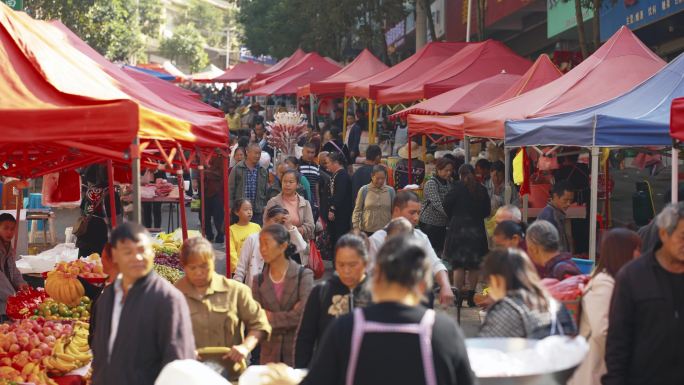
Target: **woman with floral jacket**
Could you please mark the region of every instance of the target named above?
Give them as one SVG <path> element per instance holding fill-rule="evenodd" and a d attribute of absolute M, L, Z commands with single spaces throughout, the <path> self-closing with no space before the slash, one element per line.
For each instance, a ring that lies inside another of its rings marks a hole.
<path fill-rule="evenodd" d="M 328 325 L 337 317 L 350 313 L 357 307 L 365 307 L 371 303 L 370 291 L 366 284 L 367 250 L 367 243 L 362 237 L 351 234 L 346 234 L 340 238 L 336 245 L 335 264 L 336 273 L 329 279 L 313 288 L 307 301 L 305 309 L 298 329 L 295 346 L 295 368 L 307 368 L 313 358 L 315 348 L 319 344 Z"/>

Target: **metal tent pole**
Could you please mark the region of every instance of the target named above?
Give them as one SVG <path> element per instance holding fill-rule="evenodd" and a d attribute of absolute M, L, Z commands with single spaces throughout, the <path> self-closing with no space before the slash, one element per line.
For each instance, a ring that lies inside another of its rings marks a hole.
<path fill-rule="evenodd" d="M 679 169 L 679 150 L 674 144 L 672 148 L 671 163 L 672 161 L 671 170 L 671 195 L 672 197 L 671 202 L 676 204 L 678 201 L 678 187 L 679 183 L 678 179 Z"/>
<path fill-rule="evenodd" d="M 116 204 L 114 186 L 114 177 L 113 162 L 110 158 L 107 162 L 108 183 L 110 207 L 111 227 L 112 229 L 117 227 L 117 223 Z"/>
<path fill-rule="evenodd" d="M 229 167 L 229 153 L 223 155 L 223 173 L 224 201 L 224 233 L 226 253 L 226 276 L 231 278 L 230 248 L 230 243 L 231 239 L 230 232 L 230 214 L 231 216 L 230 207 L 230 196 L 228 175 Z"/>
<path fill-rule="evenodd" d="M 343 142 L 346 137 L 347 128 L 347 124 L 348 104 L 348 97 L 344 96 L 343 109 L 343 119 L 342 136 Z"/>
<path fill-rule="evenodd" d="M 183 175 L 183 170 L 181 166 L 176 172 L 177 176 L 177 180 L 179 192 L 179 211 L 180 215 L 181 227 L 183 241 L 187 240 L 188 236 L 187 221 L 185 207 L 185 193 Z"/>
<path fill-rule="evenodd" d="M 132 193 L 133 215 L 133 221 L 137 223 L 142 223 L 141 212 L 141 196 L 140 191 L 141 179 L 140 170 L 141 172 L 140 159 L 140 142 L 137 136 L 133 141 L 131 148 L 132 179 Z"/>
<path fill-rule="evenodd" d="M 511 172 L 510 155 L 511 157 L 511 149 L 504 147 L 505 176 L 505 185 L 504 200 L 504 204 L 510 204 L 512 200 Z"/>
<path fill-rule="evenodd" d="M 590 192 L 591 196 L 590 201 L 590 222 L 589 253 L 590 260 L 596 261 L 597 219 L 598 189 L 599 165 L 599 148 L 595 146 L 591 148 L 591 183 Z"/>

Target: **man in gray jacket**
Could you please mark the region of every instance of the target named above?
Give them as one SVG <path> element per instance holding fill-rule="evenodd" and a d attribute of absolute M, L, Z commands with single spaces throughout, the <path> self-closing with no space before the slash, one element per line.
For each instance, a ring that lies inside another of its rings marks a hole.
<path fill-rule="evenodd" d="M 253 208 L 253 222 L 260 224 L 262 220 L 264 209 L 267 203 L 268 177 L 268 171 L 259 165 L 259 160 L 261 156 L 261 149 L 258 144 L 252 143 L 247 148 L 246 156 L 245 160 L 236 164 L 229 176 L 229 201 L 231 208 L 235 200 L 244 198 L 250 200 Z"/>
<path fill-rule="evenodd" d="M 188 306 L 183 294 L 172 285 L 152 271 L 154 256 L 151 237 L 145 228 L 138 224 L 127 222 L 115 229 L 111 234 L 112 254 L 120 273 L 115 282 L 106 288 L 96 303 L 93 313 L 94 323 L 91 327 L 93 357 L 93 385 L 148 385 L 153 383 L 166 364 L 176 360 L 195 359 L 195 344 Z"/>

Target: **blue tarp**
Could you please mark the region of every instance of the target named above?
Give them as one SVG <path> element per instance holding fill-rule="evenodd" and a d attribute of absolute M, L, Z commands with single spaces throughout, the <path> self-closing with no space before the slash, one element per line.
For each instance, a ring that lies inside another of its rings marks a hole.
<path fill-rule="evenodd" d="M 126 65 L 125 67 L 134 70 L 156 77 L 163 80 L 169 81 L 173 81 L 177 78 L 175 76 L 144 68 L 133 66 Z"/>
<path fill-rule="evenodd" d="M 505 125 L 505 146 L 557 145 L 588 147 L 594 146 L 605 147 L 665 146 L 673 144 L 669 134 L 670 114 L 670 106 L 673 99 L 684 95 L 684 53 L 653 76 L 627 93 L 601 104 L 581 110 L 539 118 L 525 120 L 507 121 Z"/>

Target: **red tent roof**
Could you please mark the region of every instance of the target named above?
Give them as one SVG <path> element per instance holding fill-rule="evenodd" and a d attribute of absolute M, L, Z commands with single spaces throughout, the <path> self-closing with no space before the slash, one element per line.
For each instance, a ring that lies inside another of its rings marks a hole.
<path fill-rule="evenodd" d="M 306 54 L 302 49 L 297 49 L 292 55 L 281 60 L 273 66 L 264 71 L 261 72 L 254 75 L 254 80 L 259 80 L 267 78 L 276 75 L 289 68 L 296 63 L 302 59 Z"/>
<path fill-rule="evenodd" d="M 545 53 L 539 56 L 530 69 L 521 77 L 506 91 L 498 97 L 486 104 L 483 108 L 497 104 L 542 86 L 562 76 L 562 74 Z M 459 137 L 463 135 L 463 126 L 464 120 L 463 115 L 453 116 L 452 119 L 444 119 L 440 116 L 424 116 L 422 119 L 410 118 L 415 115 L 409 115 L 408 122 L 409 133 L 413 133 L 415 124 L 419 123 L 426 127 L 432 124 L 443 129 L 442 134 L 455 137 Z M 452 92 L 452 91 L 433 98 L 440 98 Z"/>
<path fill-rule="evenodd" d="M 200 95 L 153 76 L 134 69 L 135 68 L 125 67 L 123 69 L 128 75 L 153 92 L 159 97 L 171 104 L 180 108 L 199 113 L 211 115 L 223 118 L 226 116 L 224 112 L 200 101 Z"/>
<path fill-rule="evenodd" d="M 293 64 L 288 68 L 284 69 L 277 74 L 258 81 L 251 85 L 251 89 L 254 90 L 268 84 L 282 79 L 291 77 L 296 74 L 308 71 L 314 71 L 309 81 L 314 81 L 321 80 L 339 70 L 341 66 L 331 63 L 330 61 L 316 53 L 308 53 L 297 62 Z M 301 86 L 307 83 L 298 84 L 298 85 Z"/>
<path fill-rule="evenodd" d="M 345 88 L 346 84 L 360 80 L 376 74 L 387 69 L 389 67 L 375 57 L 368 49 L 364 49 L 353 61 L 336 73 L 323 80 L 311 83 L 307 86 L 301 87 L 298 91 L 298 96 L 308 96 L 311 91 L 317 95 L 340 97 L 344 96 Z"/>
<path fill-rule="evenodd" d="M 261 87 L 247 93 L 246 96 L 260 96 L 277 95 L 296 94 L 299 88 L 304 85 L 308 84 L 313 81 L 323 79 L 333 73 L 334 73 L 334 69 L 324 69 L 311 67 L 310 69 L 302 71 L 267 84 Z"/>
<path fill-rule="evenodd" d="M 531 62 L 517 55 L 502 43 L 492 40 L 488 40 L 484 42 L 471 44 L 438 65 L 419 75 L 409 79 L 404 83 L 391 88 L 384 89 L 378 93 L 377 100 L 378 104 L 394 104 L 405 103 L 435 96 L 455 88 L 463 86 L 495 75 L 504 71 L 508 73 L 521 75 L 531 67 Z"/>
<path fill-rule="evenodd" d="M 505 101 L 546 84 L 561 77 L 562 73 L 546 54 L 541 54 L 537 59 L 529 70 L 513 85 L 505 92 L 486 105 L 489 106 Z"/>
<path fill-rule="evenodd" d="M 684 141 L 684 98 L 677 98 L 672 101 L 670 133 L 673 138 L 680 141 Z"/>
<path fill-rule="evenodd" d="M 79 51 L 92 61 L 96 63 L 101 72 L 106 73 L 111 84 L 126 96 L 139 105 L 139 121 L 138 136 L 143 139 L 151 139 L 175 141 L 191 147 L 197 146 L 208 147 L 225 147 L 227 143 L 227 123 L 225 119 L 184 109 L 170 103 L 159 96 L 124 72 L 119 66 L 110 62 L 89 46 L 59 21 L 55 21 L 51 23 L 38 22 L 45 24 L 45 28 L 57 35 L 61 43 L 70 45 Z"/>
<path fill-rule="evenodd" d="M 24 14 L 12 11 L 5 3 L 0 3 L 0 85 L 0 130 L 2 137 L 0 144 L 0 156 L 5 166 L 0 170 L 3 175 L 12 175 L 22 178 L 41 175 L 69 164 L 77 166 L 107 157 L 109 153 L 116 153 L 121 157 L 135 136 L 138 116 L 137 106 L 121 92 L 109 84 L 105 75 L 98 71 L 96 66 L 70 47 L 62 47 L 54 41 L 51 33 Z"/>
<path fill-rule="evenodd" d="M 462 86 L 417 104 L 391 115 L 391 118 L 403 117 L 409 114 L 430 115 L 449 115 L 472 111 L 485 105 L 506 91 L 523 76 L 515 74 L 500 73 L 494 76 Z"/>
<path fill-rule="evenodd" d="M 424 134 L 435 135 L 442 135 L 457 138 L 463 138 L 462 121 L 461 115 L 447 116 L 421 115 L 416 115 L 410 114 L 408 117 L 409 136 Z"/>
<path fill-rule="evenodd" d="M 651 51 L 626 27 L 622 27 L 597 51 L 568 73 L 556 80 L 541 87 L 504 102 L 465 115 L 465 133 L 470 136 L 478 137 L 504 138 L 504 121 L 509 120 L 517 120 L 568 112 L 595 105 L 621 95 L 651 76 L 666 64 Z"/>
<path fill-rule="evenodd" d="M 364 79 L 350 83 L 345 86 L 345 95 L 349 97 L 358 97 L 375 99 L 379 90 L 399 85 L 428 71 L 469 44 L 468 43 L 458 42 L 431 42 L 425 46 L 413 55 L 394 66 L 386 70 Z"/>
<path fill-rule="evenodd" d="M 213 82 L 240 82 L 268 69 L 269 67 L 259 63 L 249 61 L 245 63 L 239 63 L 230 69 L 226 71 L 221 75 L 213 79 Z"/>

